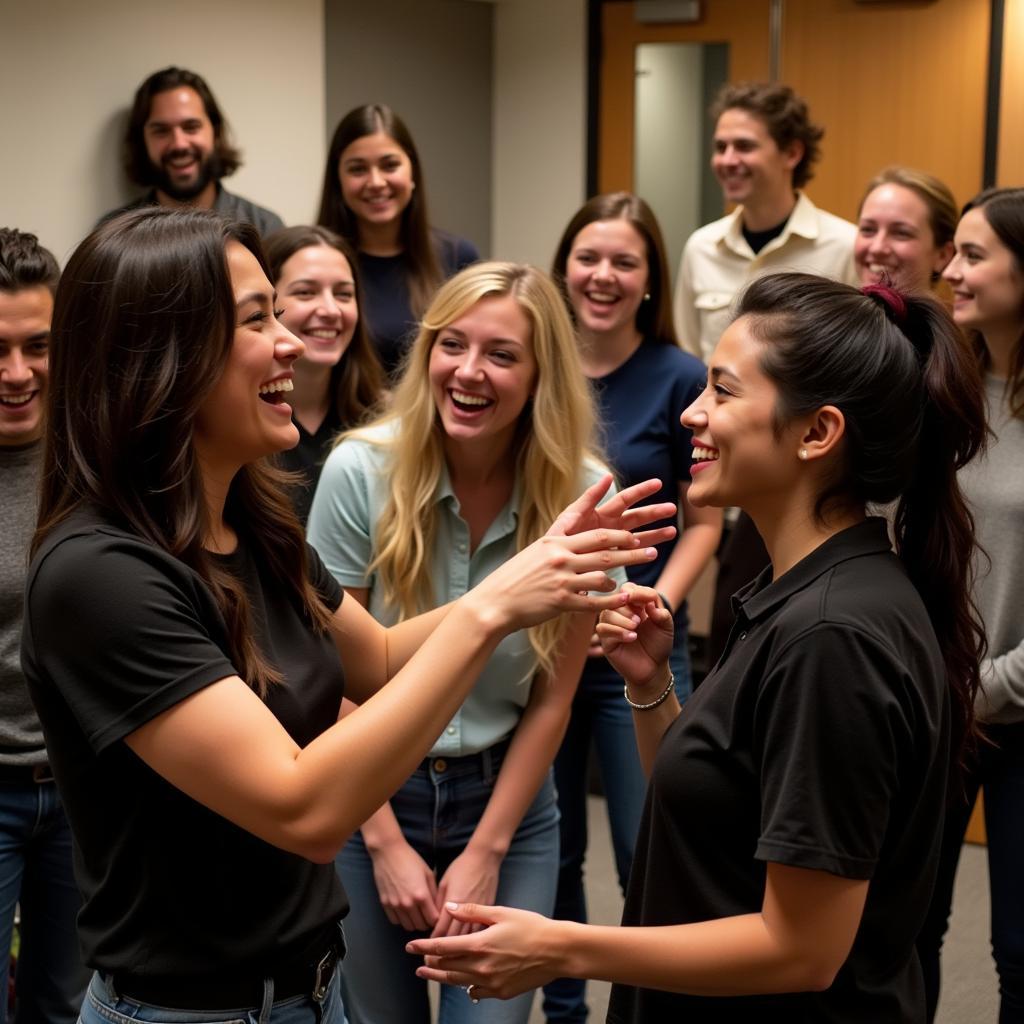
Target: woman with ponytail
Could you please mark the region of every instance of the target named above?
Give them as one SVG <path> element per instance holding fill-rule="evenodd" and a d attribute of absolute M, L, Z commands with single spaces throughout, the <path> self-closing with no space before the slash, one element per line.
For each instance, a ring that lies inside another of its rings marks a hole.
<path fill-rule="evenodd" d="M 607 656 L 623 677 L 649 787 L 621 929 L 554 922 L 502 908 L 453 907 L 457 919 L 490 926 L 473 935 L 413 943 L 427 958 L 422 974 L 500 999 L 556 975 L 611 979 L 610 1022 L 672 1021 L 909 1022 L 922 1020 L 925 1005 L 914 942 L 927 908 L 937 865 L 948 779 L 971 735 L 983 636 L 970 601 L 973 526 L 955 474 L 979 452 L 985 435 L 983 395 L 978 370 L 949 316 L 933 298 L 905 296 L 877 284 L 862 291 L 818 277 L 780 273 L 755 280 L 710 359 L 708 388 L 681 416 L 694 438 L 691 500 L 696 505 L 739 506 L 757 523 L 772 565 L 735 597 L 737 615 L 724 655 L 681 710 L 670 685 L 671 617 L 652 590 L 635 588 L 630 609 L 604 614 L 598 628 Z M 869 515 L 869 506 L 896 503 L 894 552 L 885 520 Z"/>
<path fill-rule="evenodd" d="M 1024 189 L 987 189 L 966 206 L 955 235 L 956 254 L 944 274 L 954 294 L 954 320 L 969 332 L 977 360 L 984 373 L 990 437 L 985 455 L 964 468 L 958 476 L 974 518 L 978 542 L 985 555 L 980 559 L 975 595 L 985 626 L 988 648 L 975 707 L 985 732 L 968 764 L 964 784 L 951 792 L 942 857 L 932 905 L 919 941 L 930 1020 L 934 1018 L 939 996 L 939 955 L 950 912 L 955 873 L 969 817 L 979 788 L 983 786 L 991 901 L 991 940 L 1001 993 L 1000 1024 L 1024 1021 L 1024 700 L 1024 428 Z"/>

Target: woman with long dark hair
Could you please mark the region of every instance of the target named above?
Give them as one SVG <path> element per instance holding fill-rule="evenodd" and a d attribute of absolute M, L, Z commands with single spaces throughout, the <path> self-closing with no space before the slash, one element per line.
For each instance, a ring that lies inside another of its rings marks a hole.
<path fill-rule="evenodd" d="M 473 987 L 474 997 L 504 996 L 557 975 L 613 980 L 609 1021 L 913 1022 L 923 1018 L 924 998 L 914 943 L 929 902 L 937 864 L 948 778 L 971 734 L 983 635 L 971 605 L 972 523 L 956 476 L 984 444 L 984 406 L 979 374 L 947 312 L 935 300 L 873 287 L 866 293 L 818 277 L 780 273 L 752 282 L 710 359 L 708 387 L 682 417 L 694 434 L 691 502 L 740 508 L 750 514 L 765 539 L 772 565 L 737 596 L 737 617 L 723 658 L 681 710 L 668 675 L 672 620 L 650 589 L 638 588 L 632 612 L 603 614 L 598 633 L 622 676 L 650 786 L 621 929 L 556 922 L 501 908 L 451 907 L 457 919 L 490 925 L 474 935 L 412 943 L 427 959 L 424 976 Z M 868 516 L 867 504 L 896 502 L 893 552 L 885 519 Z"/>
<path fill-rule="evenodd" d="M 986 190 L 967 203 L 955 234 L 956 254 L 943 275 L 953 291 L 955 321 L 969 333 L 977 360 L 984 373 L 990 437 L 985 455 L 964 468 L 958 476 L 974 516 L 977 540 L 984 554 L 979 565 L 976 599 L 985 626 L 988 645 L 976 708 L 985 733 L 968 765 L 964 786 L 952 789 L 941 864 L 931 909 L 919 942 L 930 1020 L 938 1006 L 940 974 L 939 953 L 950 913 L 955 875 L 967 824 L 978 790 L 983 787 L 991 902 L 991 942 L 1001 993 L 1000 1024 L 1024 1020 L 1024 800 L 1024 582 L 1020 573 L 1024 562 L 1024 188 Z"/>
<path fill-rule="evenodd" d="M 117 217 L 92 233 L 72 255 L 57 291 L 40 517 L 26 589 L 22 660 L 76 844 L 76 874 L 85 900 L 78 922 L 87 964 L 97 969 L 82 1010 L 84 1021 L 344 1020 L 334 967 L 344 951 L 339 925 L 348 903 L 331 861 L 343 842 L 413 769 L 465 697 L 476 674 L 503 636 L 564 611 L 613 606 L 623 598 L 586 594 L 611 587 L 601 570 L 655 556 L 619 527 L 650 521 L 624 507 L 653 483 L 593 511 L 600 484 L 566 511 L 554 530 L 608 527 L 571 537 L 548 535 L 508 561 L 459 601 L 386 630 L 343 594 L 306 543 L 275 468 L 263 458 L 297 443 L 287 401 L 302 343 L 278 324 L 266 265 L 255 229 L 208 214 L 149 209 Z M 337 722 L 342 693 L 362 706 Z"/>
<path fill-rule="evenodd" d="M 359 268 L 366 291 L 366 313 L 369 329 L 387 374 L 393 377 L 416 331 L 419 320 L 437 288 L 446 279 L 480 257 L 473 243 L 430 225 L 422 165 L 412 135 L 400 117 L 386 104 L 367 104 L 349 111 L 340 121 L 331 140 L 325 170 L 318 222 L 346 238 L 357 251 Z"/>
<path fill-rule="evenodd" d="M 678 501 L 684 526 L 674 544 L 661 546 L 657 560 L 630 575 L 634 583 L 654 587 L 673 612 L 676 634 L 670 662 L 680 702 L 686 699 L 691 689 L 686 596 L 716 549 L 721 533 L 721 510 L 695 507 L 686 498 L 690 481 L 690 432 L 679 422 L 679 413 L 699 392 L 707 375 L 703 362 L 679 348 L 673 326 L 668 272 L 660 228 L 647 202 L 623 191 L 589 199 L 570 220 L 557 248 L 552 271 L 575 322 L 582 366 L 598 401 L 608 457 L 622 486 L 657 476 L 663 488 L 653 499 Z M 620 888 L 625 892 L 647 784 L 636 750 L 631 716 L 621 697 L 621 681 L 595 642 L 574 699 L 571 720 L 554 766 L 561 818 L 561 867 L 555 916 L 580 921 L 587 919 L 582 870 L 587 847 L 587 803 L 589 755 L 593 745 L 601 772 Z M 549 1022 L 582 1020 L 585 1014 L 583 981 L 562 978 L 545 988 L 545 1013 Z"/>
<path fill-rule="evenodd" d="M 344 239 L 323 227 L 296 226 L 275 232 L 263 241 L 273 281 L 283 306 L 279 322 L 302 341 L 306 351 L 294 364 L 293 390 L 289 399 L 299 437 L 297 446 L 278 455 L 280 465 L 302 477 L 292 492 L 299 521 L 305 522 L 324 460 L 339 432 L 357 425 L 382 398 L 384 381 L 380 363 L 360 314 L 363 301 L 354 252 Z"/>

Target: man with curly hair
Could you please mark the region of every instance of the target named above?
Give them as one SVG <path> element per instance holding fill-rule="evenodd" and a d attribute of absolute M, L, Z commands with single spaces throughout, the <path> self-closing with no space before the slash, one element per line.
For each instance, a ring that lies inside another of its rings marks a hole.
<path fill-rule="evenodd" d="M 812 177 L 812 166 L 819 157 L 823 129 L 811 122 L 806 103 L 790 87 L 777 83 L 744 82 L 724 86 L 709 109 L 715 125 L 711 165 L 728 203 L 737 204 L 734 212 L 695 231 L 686 242 L 677 282 L 674 308 L 677 331 L 685 347 L 706 361 L 729 321 L 734 298 L 750 280 L 766 272 L 801 270 L 857 284 L 853 261 L 854 225 L 817 208 L 801 190 Z"/>

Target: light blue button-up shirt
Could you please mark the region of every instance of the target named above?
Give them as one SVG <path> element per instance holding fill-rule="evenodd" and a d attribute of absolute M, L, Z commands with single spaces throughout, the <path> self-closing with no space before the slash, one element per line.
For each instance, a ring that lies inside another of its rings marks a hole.
<path fill-rule="evenodd" d="M 389 626 L 398 620 L 397 609 L 383 601 L 383 590 L 366 571 L 375 550 L 375 529 L 390 493 L 388 446 L 352 437 L 334 449 L 326 460 L 312 505 L 308 526 L 308 538 L 341 586 L 369 589 L 369 611 L 380 622 Z M 528 701 L 537 662 L 526 631 L 517 631 L 502 640 L 480 673 L 477 683 L 430 751 L 430 756 L 461 756 L 485 750 L 509 734 L 517 724 Z M 475 551 L 471 551 L 469 527 L 460 515 L 460 507 L 445 467 L 434 498 L 438 506 L 436 538 L 431 568 L 434 599 L 438 607 L 465 594 L 515 553 L 520 483 L 517 479 L 512 496 L 492 522 Z M 607 470 L 590 462 L 585 469 L 583 487 L 595 482 Z M 622 569 L 612 573 L 619 583 L 626 581 Z M 391 427 L 375 428 L 383 439 Z"/>

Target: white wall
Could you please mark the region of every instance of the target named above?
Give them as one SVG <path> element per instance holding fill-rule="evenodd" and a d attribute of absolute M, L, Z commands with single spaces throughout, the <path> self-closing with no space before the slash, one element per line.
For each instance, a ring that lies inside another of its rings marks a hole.
<path fill-rule="evenodd" d="M 492 248 L 495 258 L 527 261 L 548 268 L 564 226 L 586 197 L 586 0 L 499 0 L 495 9 Z"/>
<path fill-rule="evenodd" d="M 305 222 L 315 213 L 324 156 L 324 0 L 175 0 L 174 4 L 139 0 L 0 0 L 0 135 L 5 150 L 0 165 L 0 224 L 32 231 L 63 261 L 100 215 L 136 194 L 123 178 L 120 162 L 120 141 L 130 100 L 137 86 L 150 72 L 173 63 L 196 71 L 207 79 L 243 151 L 244 166 L 225 182 L 229 188 L 279 213 L 287 223 Z"/>

